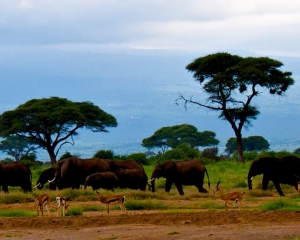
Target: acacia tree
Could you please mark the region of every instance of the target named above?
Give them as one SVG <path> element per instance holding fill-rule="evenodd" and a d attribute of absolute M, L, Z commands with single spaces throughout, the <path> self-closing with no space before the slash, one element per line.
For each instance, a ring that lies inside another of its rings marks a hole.
<path fill-rule="evenodd" d="M 268 150 L 270 146 L 270 145 L 266 139 L 261 136 L 248 136 L 250 137 L 242 138 L 243 148 L 244 151 L 255 151 Z M 236 149 L 236 138 L 233 138 L 233 137 L 227 140 L 225 152 L 227 152 L 230 154 L 234 153 Z"/>
<path fill-rule="evenodd" d="M 33 99 L 19 106 L 14 110 L 4 112 L 0 117 L 0 136 L 4 137 L 8 137 L 12 135 L 16 135 L 20 137 L 28 138 L 29 140 L 33 141 L 48 152 L 52 164 L 56 164 L 56 158 L 59 151 L 64 144 L 70 144 L 74 145 L 74 141 L 73 137 L 77 135 L 77 129 L 85 128 L 94 132 L 107 132 L 107 127 L 117 127 L 117 120 L 111 115 L 105 112 L 90 102 L 73 102 L 64 98 L 52 97 L 51 98 Z"/>
<path fill-rule="evenodd" d="M 19 161 L 22 155 L 26 155 L 35 154 L 36 149 L 38 148 L 36 144 L 36 143 L 33 142 L 26 138 L 19 137 L 15 135 L 8 137 L 1 141 L 0 144 L 0 151 L 7 153 L 9 155 L 14 157 L 16 161 Z"/>
<path fill-rule="evenodd" d="M 284 72 L 278 69 L 284 64 L 276 60 L 266 57 L 245 57 L 245 58 L 227 53 L 215 53 L 197 59 L 186 66 L 186 69 L 194 73 L 195 80 L 202 84 L 203 90 L 209 95 L 203 103 L 199 101 L 194 100 L 193 97 L 187 98 L 180 94 L 176 102 L 183 101 L 185 109 L 189 103 L 204 107 L 219 112 L 219 118 L 228 121 L 234 131 L 237 141 L 238 161 L 244 163 L 242 140 L 242 129 L 245 128 L 247 130 L 251 125 L 251 121 L 257 118 L 260 113 L 257 106 L 251 104 L 253 98 L 262 94 L 265 89 L 269 90 L 270 94 L 284 95 L 289 86 L 293 85 L 294 81 L 291 77 L 291 72 Z"/>
<path fill-rule="evenodd" d="M 163 127 L 159 129 L 151 136 L 142 140 L 142 146 L 143 146 L 149 149 L 157 148 L 161 149 L 163 154 L 169 148 L 175 148 L 180 145 L 184 143 L 192 147 L 205 146 L 211 146 L 219 144 L 219 140 L 215 139 L 216 134 L 214 132 L 210 131 L 198 132 L 197 128 L 191 125 L 187 124 L 180 124 L 182 125 L 177 125 L 169 127 Z"/>

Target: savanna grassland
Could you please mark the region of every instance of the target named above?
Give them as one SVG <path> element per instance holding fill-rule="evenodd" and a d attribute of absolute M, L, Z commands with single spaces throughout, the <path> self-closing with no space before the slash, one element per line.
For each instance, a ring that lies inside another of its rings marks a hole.
<path fill-rule="evenodd" d="M 43 190 L 34 189 L 32 193 L 24 193 L 18 188 L 10 188 L 10 194 L 0 193 L 0 239 L 140 239 L 286 239 L 299 239 L 300 233 L 300 195 L 293 187 L 286 185 L 281 186 L 286 196 L 280 198 L 272 183 L 267 191 L 260 190 L 262 176 L 255 177 L 253 181 L 254 190 L 248 191 L 247 186 L 247 175 L 251 161 L 243 164 L 228 160 L 206 164 L 210 178 L 211 186 L 209 190 L 206 176 L 203 185 L 210 192 L 208 194 L 198 193 L 194 186 L 184 186 L 185 196 L 180 196 L 175 188 L 172 188 L 170 193 L 164 193 L 164 178 L 156 181 L 157 190 L 154 194 L 148 190 L 142 191 L 123 189 L 117 189 L 113 191 L 99 190 L 105 195 L 120 193 L 126 196 L 126 203 L 127 213 L 122 215 L 119 207 L 113 207 L 109 216 L 107 215 L 106 208 L 98 202 L 92 189 L 84 190 L 75 190 L 67 189 L 60 191 L 49 191 L 46 184 Z M 237 191 L 244 191 L 243 208 L 240 212 L 235 204 L 231 205 L 229 211 L 225 211 L 224 203 L 218 195 L 213 194 L 216 184 L 221 179 L 220 186 L 224 192 Z M 47 193 L 51 198 L 51 208 L 50 217 L 45 213 L 44 217 L 37 215 L 34 203 L 34 198 L 43 193 Z M 63 218 L 56 216 L 56 206 L 54 201 L 56 194 L 61 194 L 68 198 L 70 204 L 67 216 Z M 32 169 L 34 184 L 43 168 Z M 149 178 L 154 166 L 144 166 Z"/>

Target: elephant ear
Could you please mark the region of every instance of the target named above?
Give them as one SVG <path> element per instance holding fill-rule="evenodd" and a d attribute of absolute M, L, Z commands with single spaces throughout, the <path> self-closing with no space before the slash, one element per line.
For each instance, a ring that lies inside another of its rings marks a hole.
<path fill-rule="evenodd" d="M 164 173 L 165 177 L 172 176 L 174 174 L 175 164 L 174 162 L 169 160 L 170 161 L 166 161 L 164 165 Z"/>
<path fill-rule="evenodd" d="M 66 176 L 67 172 L 69 171 L 70 163 L 69 159 L 65 159 L 67 160 L 63 160 L 60 164 L 61 164 L 61 166 L 57 168 L 60 170 L 60 177 L 64 178 L 62 177 Z"/>

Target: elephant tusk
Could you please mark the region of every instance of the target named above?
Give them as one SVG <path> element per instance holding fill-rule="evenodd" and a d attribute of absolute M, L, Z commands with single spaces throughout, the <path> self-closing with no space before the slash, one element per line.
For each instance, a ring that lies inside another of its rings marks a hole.
<path fill-rule="evenodd" d="M 251 180 L 252 181 L 254 177 L 251 177 L 250 181 Z"/>
<path fill-rule="evenodd" d="M 53 180 L 48 180 L 49 184 L 50 183 L 54 181 L 56 177 L 55 176 Z"/>
<path fill-rule="evenodd" d="M 33 188 L 33 189 L 37 188 L 41 183 L 39 183 L 34 187 Z"/>
<path fill-rule="evenodd" d="M 156 179 L 154 178 L 150 179 L 152 180 L 148 180 L 148 182 L 151 182 Z"/>

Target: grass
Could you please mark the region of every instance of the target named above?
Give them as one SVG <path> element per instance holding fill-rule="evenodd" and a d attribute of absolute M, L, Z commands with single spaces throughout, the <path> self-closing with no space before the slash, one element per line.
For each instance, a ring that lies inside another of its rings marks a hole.
<path fill-rule="evenodd" d="M 280 199 L 277 199 L 264 204 L 260 207 L 263 210 L 298 210 L 300 209 L 300 205 L 294 201 L 290 199 L 284 198 Z"/>
<path fill-rule="evenodd" d="M 168 232 L 167 235 L 174 235 L 179 234 L 179 232 L 174 230 L 175 231 Z"/>
<path fill-rule="evenodd" d="M 19 209 L 21 210 L 1 210 L 0 213 L 0 217 L 26 217 L 37 216 L 37 215 L 36 211 L 31 211 L 25 210 Z"/>

